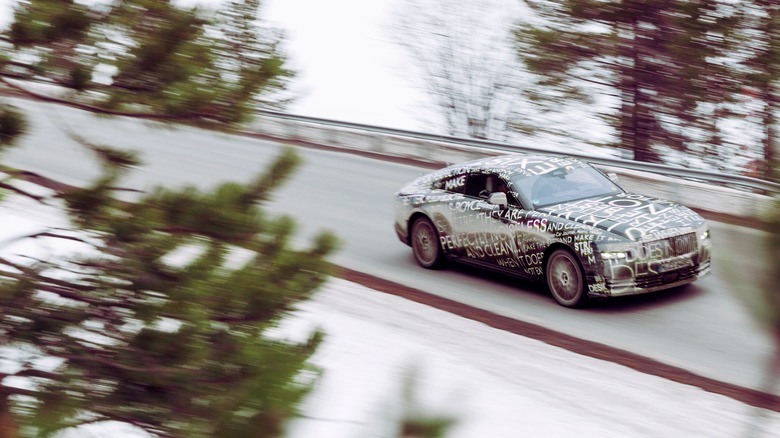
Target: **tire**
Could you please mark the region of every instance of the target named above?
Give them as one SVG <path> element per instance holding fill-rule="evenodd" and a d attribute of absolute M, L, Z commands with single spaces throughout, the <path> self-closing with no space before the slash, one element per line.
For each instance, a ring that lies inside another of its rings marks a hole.
<path fill-rule="evenodd" d="M 587 302 L 586 283 L 582 268 L 576 256 L 566 249 L 557 249 L 550 256 L 546 265 L 546 276 L 548 288 L 555 299 L 559 304 L 565 307 L 574 308 L 582 307 Z"/>
<path fill-rule="evenodd" d="M 429 269 L 435 269 L 441 267 L 444 262 L 444 254 L 439 242 L 438 234 L 432 222 L 426 218 L 419 218 L 413 223 L 411 231 L 411 244 L 414 256 L 418 264 L 423 267 Z"/>

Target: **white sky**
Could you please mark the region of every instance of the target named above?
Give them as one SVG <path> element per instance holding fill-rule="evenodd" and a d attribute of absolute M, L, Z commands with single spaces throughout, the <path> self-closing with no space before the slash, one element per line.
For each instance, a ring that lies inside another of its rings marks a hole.
<path fill-rule="evenodd" d="M 264 0 L 260 15 L 286 31 L 285 49 L 290 58 L 290 66 L 299 73 L 292 87 L 301 93 L 301 97 L 287 111 L 297 114 L 404 129 L 430 130 L 430 119 L 421 122 L 422 115 L 431 112 L 420 107 L 428 107 L 426 96 L 413 85 L 414 79 L 409 77 L 409 70 L 404 68 L 406 61 L 402 50 L 390 41 L 390 20 L 402 0 Z M 10 23 L 12 6 L 17 0 L 0 0 L 0 28 Z M 178 0 L 183 4 L 220 4 L 223 0 Z M 95 0 L 82 0 L 81 3 L 95 3 Z"/>
<path fill-rule="evenodd" d="M 403 3 L 398 0 L 266 0 L 264 17 L 286 29 L 288 38 L 288 48 L 293 67 L 300 70 L 299 84 L 307 93 L 290 111 L 300 114 L 392 127 L 411 129 L 425 127 L 414 118 L 421 115 L 417 109 L 426 101 L 425 95 L 413 87 L 414 79 L 408 77 L 409 69 L 404 67 L 408 61 L 401 48 L 391 42 L 391 21 L 395 9 Z"/>

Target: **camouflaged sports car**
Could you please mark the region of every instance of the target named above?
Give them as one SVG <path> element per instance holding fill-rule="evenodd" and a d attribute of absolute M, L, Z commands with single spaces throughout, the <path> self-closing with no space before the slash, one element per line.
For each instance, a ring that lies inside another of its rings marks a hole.
<path fill-rule="evenodd" d="M 580 307 L 589 299 L 652 292 L 690 283 L 709 274 L 711 244 L 707 224 L 701 216 L 688 208 L 672 202 L 624 191 L 609 177 L 587 163 L 573 158 L 515 154 L 486 158 L 444 168 L 414 180 L 396 194 L 395 230 L 400 240 L 411 247 L 418 263 L 425 268 L 438 268 L 449 259 L 546 282 L 553 297 L 564 307 Z"/>

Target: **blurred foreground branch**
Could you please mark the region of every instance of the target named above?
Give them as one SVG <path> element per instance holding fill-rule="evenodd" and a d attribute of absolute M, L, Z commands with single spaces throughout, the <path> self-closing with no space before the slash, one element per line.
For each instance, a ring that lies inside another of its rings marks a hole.
<path fill-rule="evenodd" d="M 15 370 L 0 380 L 0 420 L 21 425 L 14 431 L 21 436 L 41 436 L 81 424 L 112 420 L 130 423 L 158 436 L 202 437 L 225 436 L 237 437 L 278 436 L 287 418 L 296 414 L 298 401 L 310 390 L 315 371 L 305 364 L 323 337 L 318 331 L 305 343 L 292 343 L 269 338 L 266 334 L 299 301 L 308 297 L 325 280 L 329 266 L 325 259 L 335 248 L 335 238 L 327 233 L 320 235 L 309 249 L 293 249 L 288 245 L 294 229 L 291 219 L 266 217 L 257 204 L 288 177 L 300 159 L 287 149 L 256 181 L 247 185 L 227 183 L 205 193 L 190 187 L 176 192 L 160 188 L 131 205 L 112 200 L 109 188 L 121 173 L 106 150 L 99 155 L 106 166 L 105 176 L 86 188 L 60 193 L 74 224 L 72 229 L 38 233 L 29 237 L 57 247 L 59 241 L 67 241 L 78 248 L 63 256 L 33 257 L 13 253 L 0 259 L 0 343 L 6 352 L 20 351 Z"/>
<path fill-rule="evenodd" d="M 291 98 L 285 92 L 292 72 L 285 67 L 285 56 L 281 48 L 283 34 L 257 17 L 262 3 L 258 0 L 235 0 L 228 2 L 217 13 L 208 13 L 198 8 L 180 7 L 170 1 L 127 0 L 88 6 L 79 3 L 50 0 L 31 0 L 18 3 L 14 9 L 14 21 L 6 32 L 6 56 L 0 60 L 0 75 L 19 78 L 46 79 L 74 91 L 67 99 L 93 110 L 97 107 L 107 114 L 130 115 L 207 124 L 235 124 L 247 121 L 259 106 L 280 107 Z"/>

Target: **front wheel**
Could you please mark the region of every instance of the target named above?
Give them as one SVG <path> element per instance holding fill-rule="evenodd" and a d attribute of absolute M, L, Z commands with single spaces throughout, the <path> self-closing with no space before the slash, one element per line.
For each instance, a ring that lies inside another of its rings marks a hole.
<path fill-rule="evenodd" d="M 430 269 L 438 268 L 443 265 L 444 255 L 438 240 L 438 234 L 432 222 L 426 218 L 420 218 L 413 223 L 411 233 L 411 240 L 413 252 L 416 260 L 422 267 Z"/>
<path fill-rule="evenodd" d="M 579 262 L 571 252 L 564 249 L 558 249 L 551 254 L 546 265 L 546 277 L 548 286 L 552 295 L 559 304 L 566 307 L 574 308 L 583 306 L 587 300 L 586 287 L 582 268 Z"/>

